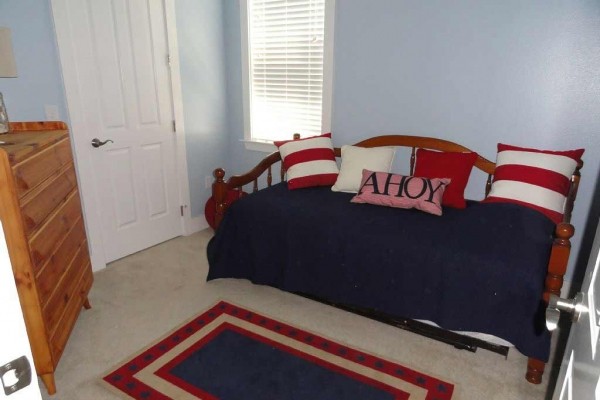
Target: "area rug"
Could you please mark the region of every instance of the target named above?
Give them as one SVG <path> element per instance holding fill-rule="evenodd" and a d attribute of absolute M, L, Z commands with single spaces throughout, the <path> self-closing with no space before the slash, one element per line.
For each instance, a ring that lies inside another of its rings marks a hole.
<path fill-rule="evenodd" d="M 222 301 L 130 359 L 103 377 L 103 381 L 126 398 L 150 400 L 177 399 L 235 400 L 240 399 L 271 399 L 276 400 L 299 399 L 321 400 L 328 399 L 409 399 L 444 400 L 453 398 L 454 385 L 418 371 L 323 337 L 235 305 Z"/>

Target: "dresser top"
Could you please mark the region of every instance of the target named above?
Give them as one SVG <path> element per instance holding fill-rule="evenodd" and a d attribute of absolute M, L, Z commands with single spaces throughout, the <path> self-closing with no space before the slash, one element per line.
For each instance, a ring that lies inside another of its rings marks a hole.
<path fill-rule="evenodd" d="M 0 149 L 6 153 L 11 164 L 15 164 L 44 149 L 63 139 L 68 137 L 68 130 L 63 129 L 59 130 L 48 130 L 26 131 L 19 131 L 15 133 L 0 134 Z"/>

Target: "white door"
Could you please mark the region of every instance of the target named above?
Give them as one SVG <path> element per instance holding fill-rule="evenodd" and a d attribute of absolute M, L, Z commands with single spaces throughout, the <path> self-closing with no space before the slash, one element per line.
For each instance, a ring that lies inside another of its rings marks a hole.
<path fill-rule="evenodd" d="M 73 134 L 74 144 L 88 232 L 94 261 L 94 249 L 103 248 L 105 262 L 109 262 L 182 234 L 182 228 L 176 156 L 176 141 L 170 72 L 169 67 L 165 4 L 163 0 L 51 0 Z M 101 143 L 111 140 L 96 148 L 91 144 L 94 139 Z M 98 244 L 99 231 L 102 243 Z"/>
<path fill-rule="evenodd" d="M 599 344 L 600 322 L 600 278 L 598 277 L 600 260 L 600 223 L 597 230 L 590 258 L 588 262 L 586 273 L 581 291 L 583 301 L 577 306 L 583 311 L 577 323 L 573 323 L 561 367 L 553 399 L 568 400 L 582 400 L 593 399 L 600 400 L 600 348 Z"/>
<path fill-rule="evenodd" d="M 0 399 L 21 400 L 34 400 L 41 399 L 37 378 L 27 334 L 13 275 L 3 230 L 0 223 L 0 302 L 1 306 L 2 330 L 0 334 Z M 27 360 L 30 367 L 31 384 L 7 396 L 6 391 L 11 392 L 11 387 L 18 383 L 17 375 L 21 375 L 20 365 L 13 363 L 10 367 L 2 368 L 11 361 L 20 359 L 24 356 Z"/>

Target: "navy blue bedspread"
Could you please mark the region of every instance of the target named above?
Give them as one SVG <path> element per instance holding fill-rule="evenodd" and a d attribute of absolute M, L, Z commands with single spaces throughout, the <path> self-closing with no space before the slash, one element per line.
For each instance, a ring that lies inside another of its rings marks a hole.
<path fill-rule="evenodd" d="M 489 333 L 513 343 L 524 355 L 547 361 L 549 356 L 550 336 L 544 325 L 544 308 L 541 300 L 551 247 L 554 224 L 539 212 L 512 204 L 470 202 L 465 210 L 445 208 L 441 218 L 419 211 L 350 203 L 353 194 L 331 192 L 329 187 L 310 188 L 291 191 L 282 183 L 252 194 L 234 203 L 229 209 L 207 249 L 209 264 L 208 280 L 220 278 L 240 278 L 292 292 L 301 292 L 336 302 L 373 309 L 395 316 L 433 321 L 445 329 Z"/>

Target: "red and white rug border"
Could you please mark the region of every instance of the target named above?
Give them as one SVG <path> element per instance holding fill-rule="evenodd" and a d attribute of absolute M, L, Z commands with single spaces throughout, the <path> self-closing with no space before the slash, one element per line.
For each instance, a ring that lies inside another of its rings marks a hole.
<path fill-rule="evenodd" d="M 426 400 L 442 400 L 451 399 L 456 389 L 455 385 L 432 376 L 403 366 L 353 346 L 343 344 L 334 339 L 326 338 L 277 319 L 267 317 L 245 306 L 241 306 L 225 300 L 220 300 L 207 310 L 194 316 L 140 351 L 126 358 L 104 374 L 102 380 L 103 385 L 122 396 L 135 399 L 116 384 L 108 381 L 109 377 L 119 371 L 123 374 L 133 377 L 137 372 L 132 373 L 126 370 L 128 366 L 134 363 L 142 370 L 186 339 L 223 315 L 232 317 L 240 320 L 288 337 L 307 345 L 345 359 L 350 363 L 368 367 L 426 390 Z M 154 388 L 146 386 L 143 382 L 139 382 L 138 394 L 145 390 L 156 392 Z M 152 399 L 170 399 L 166 396 L 161 397 L 155 393 Z M 329 344 L 329 348 L 319 347 L 325 343 Z M 299 341 L 298 335 L 305 339 Z M 444 391 L 438 391 L 442 386 Z"/>

